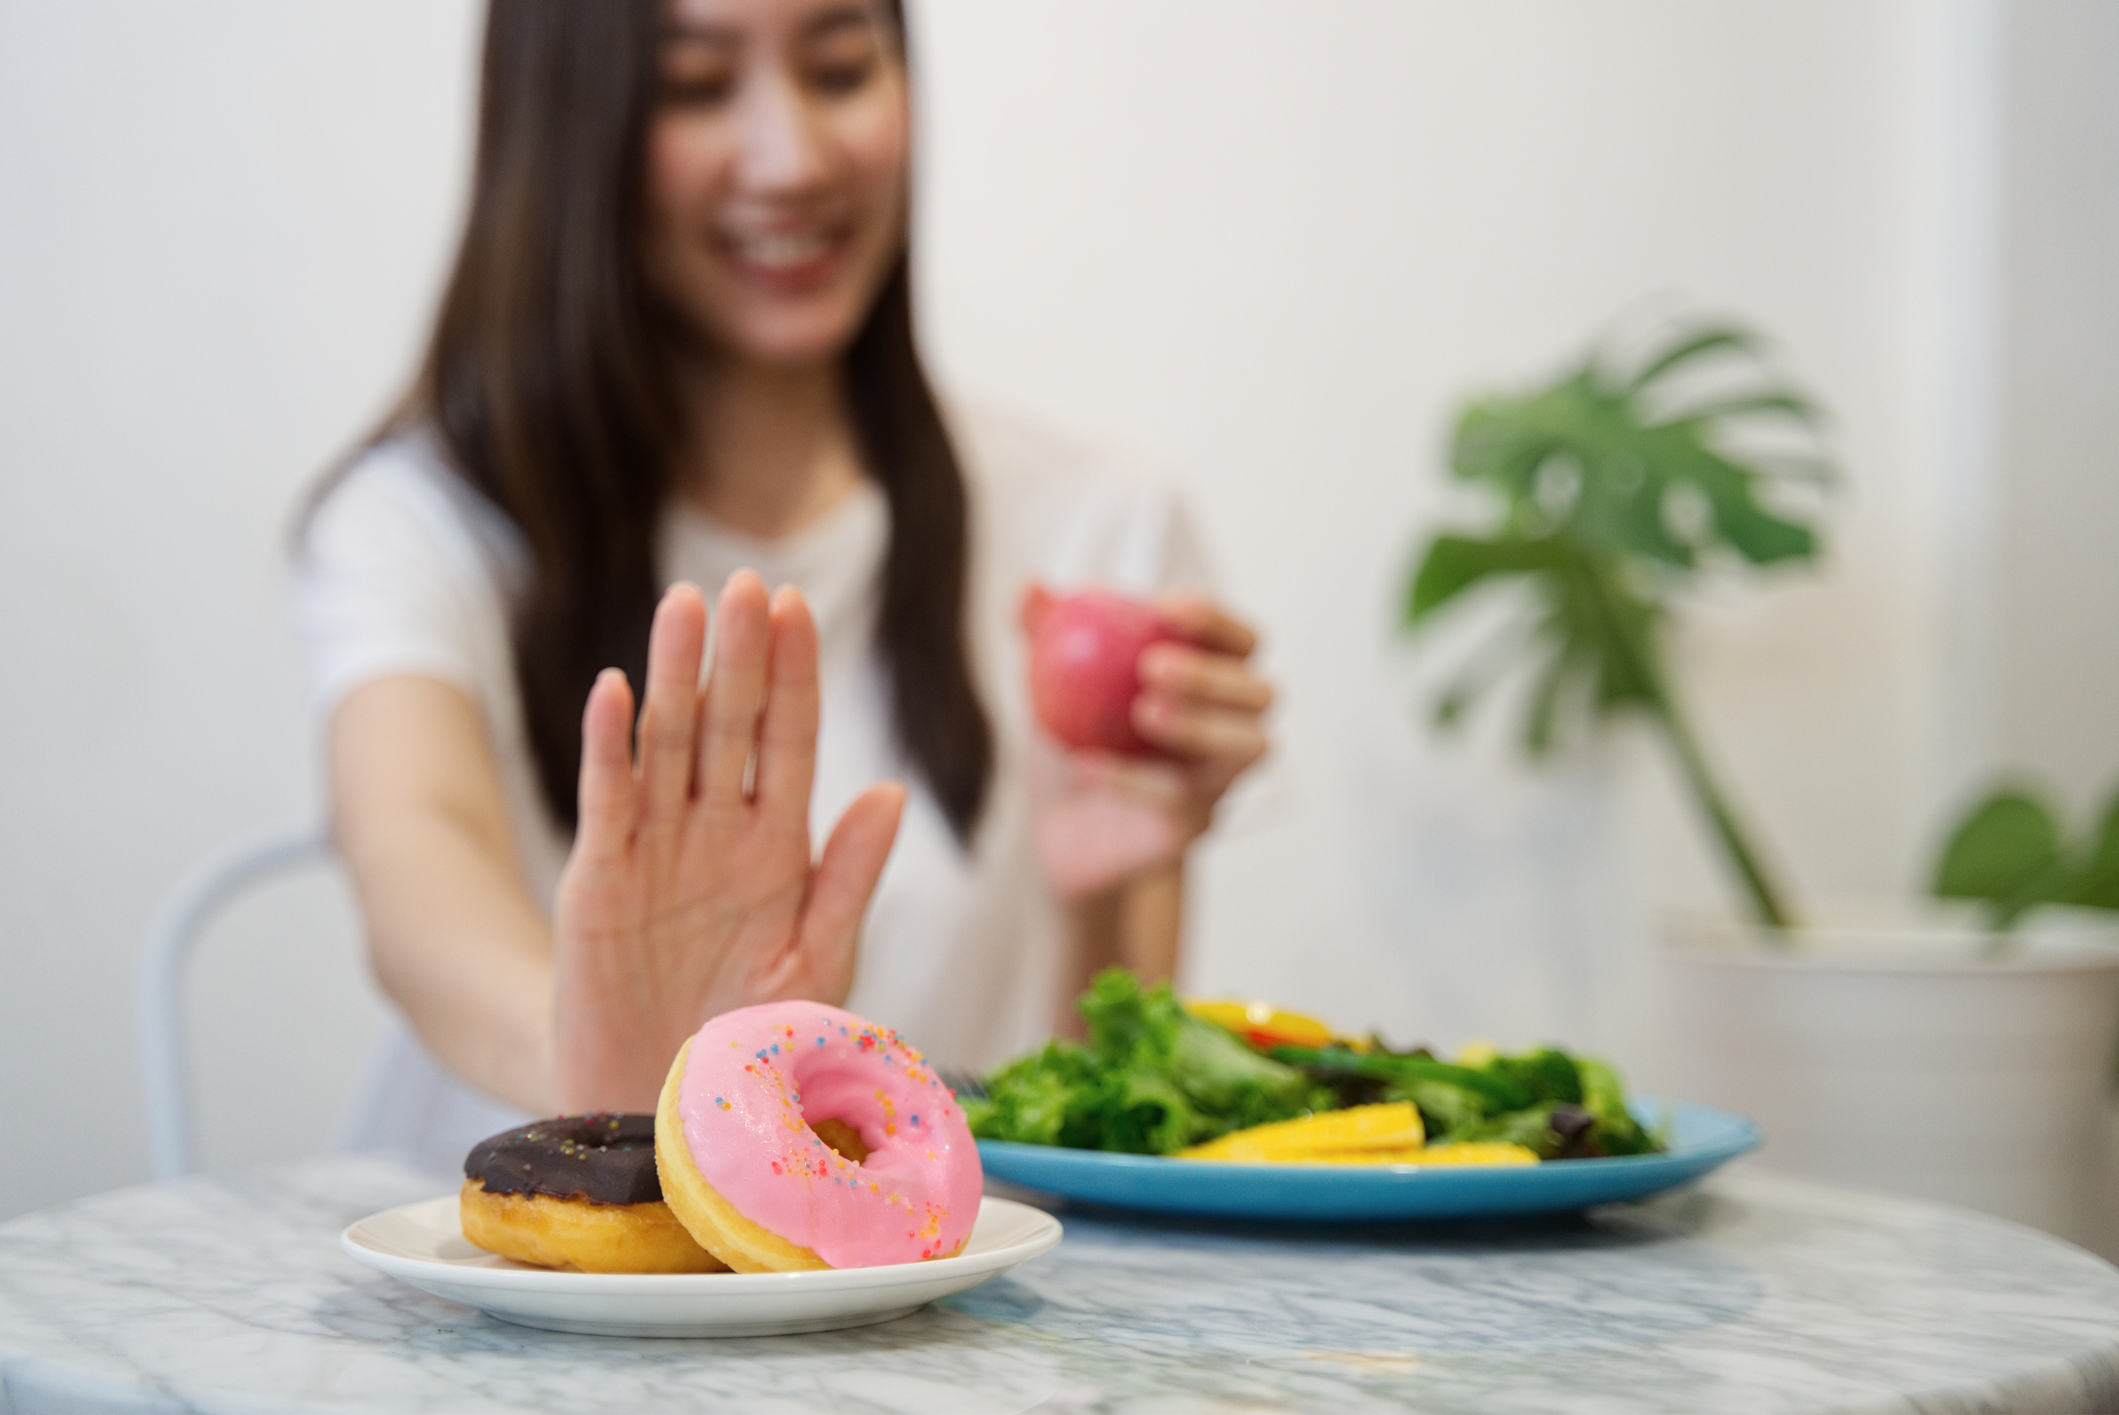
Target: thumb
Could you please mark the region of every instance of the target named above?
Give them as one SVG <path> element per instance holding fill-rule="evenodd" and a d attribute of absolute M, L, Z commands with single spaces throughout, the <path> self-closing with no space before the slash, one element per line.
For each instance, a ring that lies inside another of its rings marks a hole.
<path fill-rule="evenodd" d="M 1054 601 L 1054 597 L 1042 583 L 1033 581 L 1026 587 L 1019 603 L 1019 623 L 1024 633 L 1034 637 L 1042 620 Z"/>
<path fill-rule="evenodd" d="M 816 871 L 801 930 L 801 943 L 806 948 L 843 946 L 850 950 L 894 841 L 906 800 L 906 788 L 898 782 L 884 782 L 870 788 L 849 805 L 829 836 Z"/>

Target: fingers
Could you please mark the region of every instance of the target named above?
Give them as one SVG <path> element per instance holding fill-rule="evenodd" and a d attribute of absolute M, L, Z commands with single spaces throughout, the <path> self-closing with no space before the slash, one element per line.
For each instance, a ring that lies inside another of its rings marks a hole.
<path fill-rule="evenodd" d="M 690 794 L 699 704 L 699 673 L 705 640 L 706 608 L 698 589 L 681 582 L 667 590 L 656 610 L 650 636 L 645 697 L 640 726 L 639 780 L 641 801 L 647 819 L 665 818 L 681 813 Z"/>
<path fill-rule="evenodd" d="M 769 608 L 770 642 L 767 685 L 758 742 L 755 796 L 760 808 L 806 824 L 814 772 L 819 721 L 818 637 L 815 624 L 801 592 L 787 585 L 773 595 Z"/>
<path fill-rule="evenodd" d="M 804 948 L 851 948 L 858 935 L 859 926 L 894 841 L 907 796 L 903 784 L 886 781 L 872 787 L 854 800 L 834 827 L 820 859 L 802 927 Z"/>
<path fill-rule="evenodd" d="M 1216 652 L 1186 645 L 1161 643 L 1142 651 L 1139 669 L 1143 690 L 1133 705 L 1132 718 L 1136 730 L 1152 745 L 1179 757 L 1214 761 L 1231 777 L 1265 754 L 1268 740 L 1260 717 L 1273 701 L 1273 687 L 1250 670 L 1234 652 Z"/>
<path fill-rule="evenodd" d="M 1256 714 L 1267 710 L 1274 697 L 1272 686 L 1245 666 L 1241 658 L 1164 641 L 1150 646 L 1141 655 L 1137 671 L 1143 687 L 1196 703 Z"/>
<path fill-rule="evenodd" d="M 1019 604 L 1019 624 L 1025 634 L 1035 636 L 1041 621 L 1053 602 L 1053 596 L 1041 583 L 1033 582 L 1024 591 Z"/>
<path fill-rule="evenodd" d="M 1258 714 L 1203 706 L 1157 691 L 1142 692 L 1133 705 L 1131 717 L 1136 731 L 1152 745 L 1175 756 L 1202 762 L 1211 761 L 1230 778 L 1263 756 L 1270 744 Z"/>
<path fill-rule="evenodd" d="M 1257 647 L 1258 637 L 1248 625 L 1228 614 L 1212 601 L 1202 596 L 1178 593 L 1161 596 L 1155 602 L 1155 607 L 1166 623 L 1185 638 L 1202 647 L 1216 649 L 1241 659 L 1249 656 Z"/>
<path fill-rule="evenodd" d="M 578 824 L 575 848 L 576 854 L 593 859 L 609 858 L 622 851 L 629 839 L 637 814 L 637 790 L 630 743 L 633 697 L 623 672 L 608 668 L 599 675 L 589 693 L 583 716 L 583 753 L 578 788 Z"/>
<path fill-rule="evenodd" d="M 697 776 L 700 793 L 710 801 L 725 804 L 741 801 L 765 692 L 770 630 L 768 597 L 761 578 L 747 568 L 732 575 L 723 590 L 716 615 L 714 656 L 700 732 Z"/>

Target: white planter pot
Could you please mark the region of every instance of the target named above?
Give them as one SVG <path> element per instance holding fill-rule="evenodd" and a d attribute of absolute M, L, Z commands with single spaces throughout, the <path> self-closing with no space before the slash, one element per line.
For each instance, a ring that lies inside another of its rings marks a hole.
<path fill-rule="evenodd" d="M 1676 917 L 1666 930 L 1661 962 L 1684 1094 L 1749 1115 L 1765 1130 L 1762 1167 L 1949 1201 L 2028 1223 L 2096 1247 L 2109 1245 L 2112 1200 L 2105 1171 L 2115 1040 L 2119 1040 L 2119 928 L 2101 915 L 2047 910 L 1999 947 L 1968 912 L 1904 907 L 1830 910 L 1825 923 L 1795 931 L 1789 948 L 1772 949 L 1749 926 L 1706 916 Z"/>

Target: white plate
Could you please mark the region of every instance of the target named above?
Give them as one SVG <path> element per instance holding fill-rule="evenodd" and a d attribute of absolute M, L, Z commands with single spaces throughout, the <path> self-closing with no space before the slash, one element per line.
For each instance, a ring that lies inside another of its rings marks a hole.
<path fill-rule="evenodd" d="M 394 1208 L 358 1221 L 343 1231 L 340 1246 L 354 1259 L 446 1299 L 472 1305 L 501 1320 L 533 1327 L 591 1335 L 675 1337 L 751 1336 L 822 1331 L 878 1323 L 909 1314 L 930 1301 L 971 1288 L 1054 1247 L 1063 1233 L 1057 1218 L 1028 1205 L 986 1196 L 965 1249 L 957 1257 L 881 1267 L 766 1274 L 581 1274 L 526 1266 L 488 1253 L 462 1237 L 457 1197 L 449 1196 Z"/>

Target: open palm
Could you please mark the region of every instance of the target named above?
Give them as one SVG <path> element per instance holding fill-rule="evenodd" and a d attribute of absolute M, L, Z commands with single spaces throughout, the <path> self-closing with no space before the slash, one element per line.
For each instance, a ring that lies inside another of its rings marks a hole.
<path fill-rule="evenodd" d="M 791 997 L 841 1002 L 852 982 L 860 923 L 894 838 L 905 792 L 895 782 L 875 786 L 848 806 L 819 858 L 813 859 L 808 824 L 819 715 L 816 629 L 800 593 L 788 587 L 769 599 L 757 575 L 744 570 L 731 578 L 718 605 L 711 676 L 700 686 L 708 615 L 698 590 L 680 583 L 663 598 L 653 624 L 637 754 L 632 746 L 633 696 L 623 674 L 609 669 L 595 682 L 585 710 L 579 825 L 555 906 L 555 1083 L 564 1109 L 650 1110 L 677 1047 L 707 1018 L 734 1007 Z"/>

